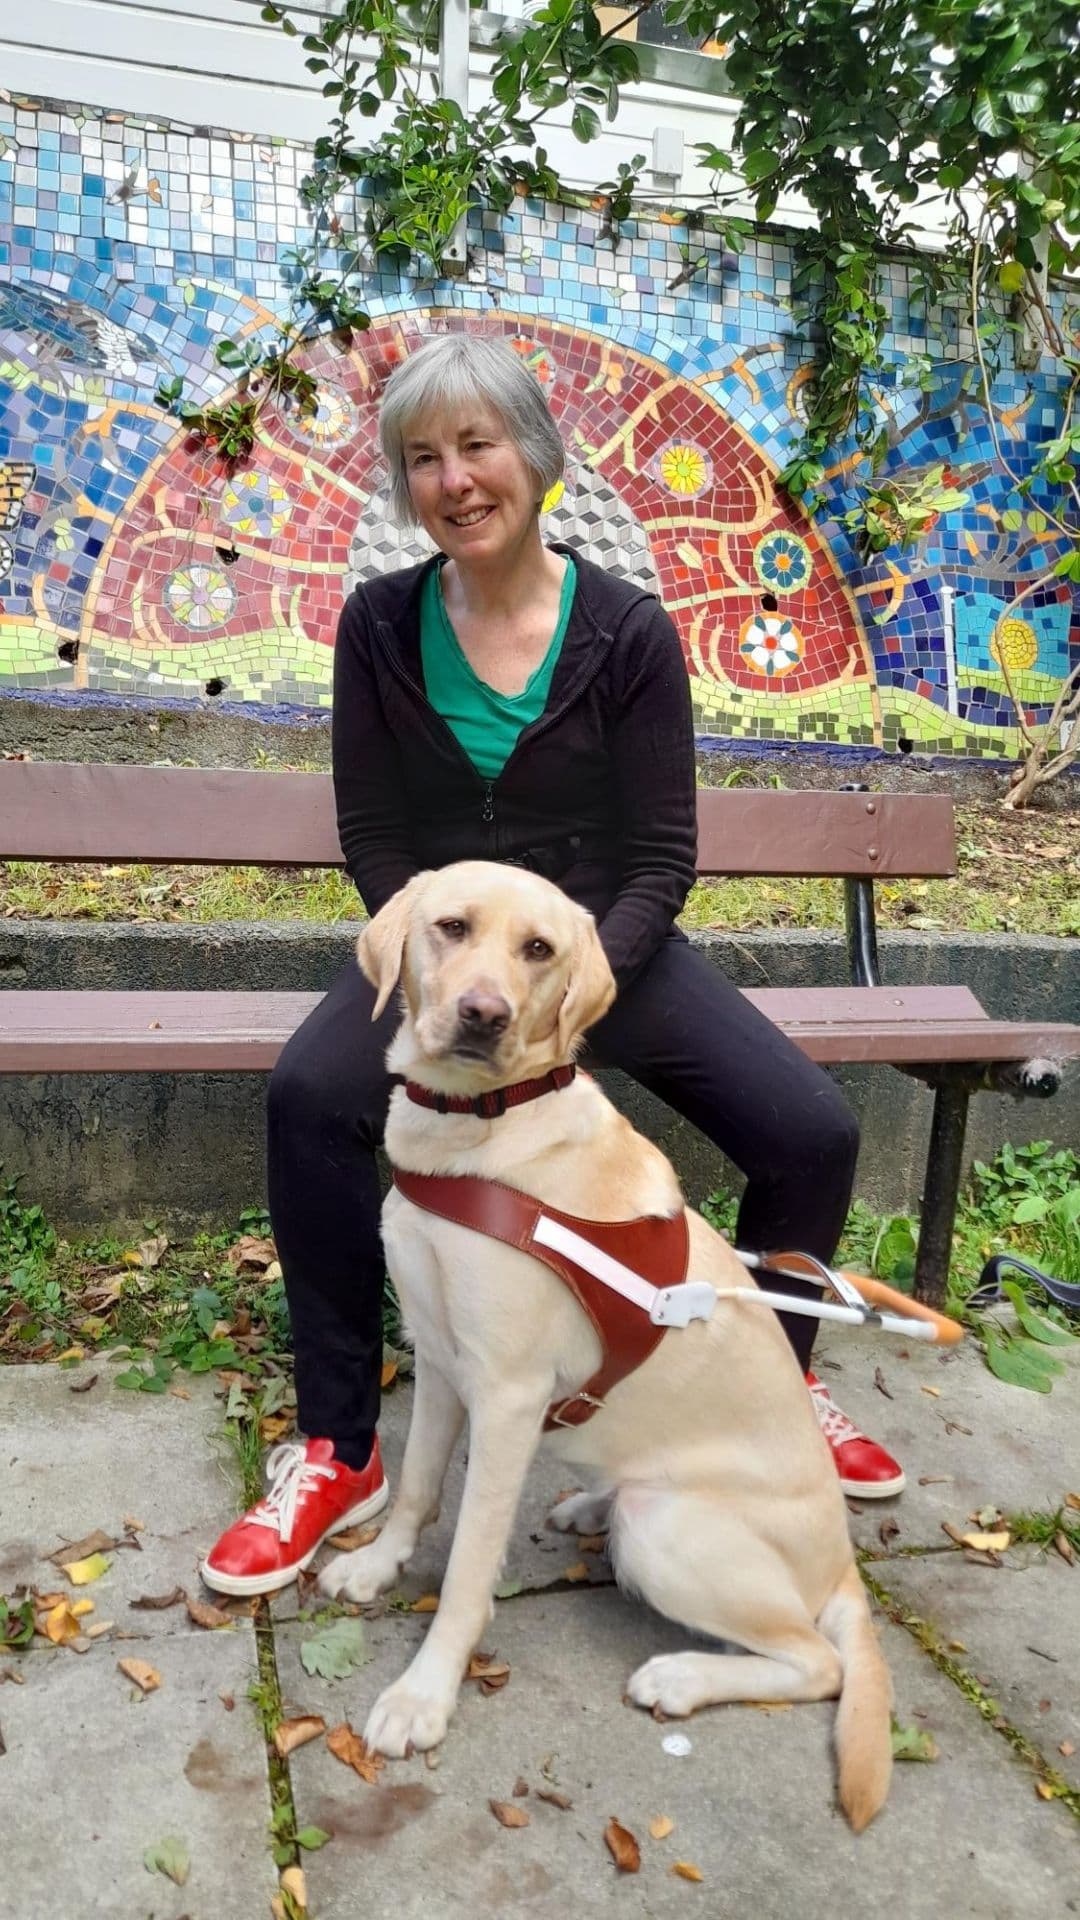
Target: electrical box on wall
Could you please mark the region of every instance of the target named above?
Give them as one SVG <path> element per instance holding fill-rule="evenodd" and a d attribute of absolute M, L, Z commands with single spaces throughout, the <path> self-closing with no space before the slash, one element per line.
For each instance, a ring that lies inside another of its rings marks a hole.
<path fill-rule="evenodd" d="M 668 126 L 658 126 L 653 133 L 653 151 L 651 167 L 655 185 L 660 188 L 674 190 L 681 184 L 684 160 L 684 136 L 681 129 Z"/>

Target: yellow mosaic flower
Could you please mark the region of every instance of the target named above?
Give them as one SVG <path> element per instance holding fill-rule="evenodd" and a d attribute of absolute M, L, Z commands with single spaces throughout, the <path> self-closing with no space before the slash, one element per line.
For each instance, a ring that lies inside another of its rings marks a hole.
<path fill-rule="evenodd" d="M 669 489 L 676 494 L 691 497 L 701 492 L 710 480 L 709 464 L 706 457 L 699 448 L 688 444 L 673 443 L 662 452 L 659 463 L 662 479 Z"/>
<path fill-rule="evenodd" d="M 990 645 L 991 656 L 1010 671 L 1021 671 L 1029 669 L 1035 665 L 1038 654 L 1038 640 L 1031 623 L 1021 618 L 1012 616 L 1002 620 Z"/>

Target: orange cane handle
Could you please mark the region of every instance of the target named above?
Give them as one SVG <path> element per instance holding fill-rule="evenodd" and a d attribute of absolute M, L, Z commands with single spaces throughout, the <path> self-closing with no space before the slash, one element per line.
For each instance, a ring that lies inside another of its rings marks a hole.
<path fill-rule="evenodd" d="M 965 1339 L 965 1329 L 960 1323 L 946 1316 L 873 1278 L 847 1270 L 840 1270 L 844 1278 L 854 1286 L 868 1302 L 876 1307 L 893 1310 L 907 1317 L 929 1322 L 935 1326 L 935 1344 L 954 1345 Z"/>

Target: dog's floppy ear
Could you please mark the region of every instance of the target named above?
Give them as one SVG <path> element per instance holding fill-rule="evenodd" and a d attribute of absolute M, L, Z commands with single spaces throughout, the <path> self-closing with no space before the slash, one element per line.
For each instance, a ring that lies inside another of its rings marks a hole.
<path fill-rule="evenodd" d="M 567 1053 L 575 1039 L 601 1018 L 616 997 L 615 982 L 591 915 L 584 914 L 573 953 L 569 983 L 558 1014 L 557 1037 L 560 1054 Z"/>
<path fill-rule="evenodd" d="M 431 874 L 425 872 L 415 876 L 395 894 L 363 929 L 357 943 L 357 958 L 362 971 L 376 990 L 376 1000 L 372 1016 L 373 1021 L 379 1018 L 399 980 L 410 918 L 418 897 Z"/>

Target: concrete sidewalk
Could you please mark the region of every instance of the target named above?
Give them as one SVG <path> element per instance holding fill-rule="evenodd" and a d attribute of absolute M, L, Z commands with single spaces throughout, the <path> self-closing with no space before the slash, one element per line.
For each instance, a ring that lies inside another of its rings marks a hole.
<path fill-rule="evenodd" d="M 545 1510 L 568 1476 L 555 1462 L 538 1464 L 527 1492 L 486 1647 L 511 1665 L 509 1684 L 488 1697 L 469 1685 L 438 1762 L 392 1763 L 368 1786 L 315 1740 L 287 1762 L 297 1822 L 329 1831 L 330 1843 L 303 1858 L 314 1920 L 469 1913 L 477 1920 L 620 1913 L 653 1920 L 694 1912 L 738 1920 L 854 1920 L 886 1904 L 904 1920 L 1006 1920 L 1080 1913 L 1080 1803 L 1039 1797 L 1040 1764 L 1080 1793 L 1080 1731 L 1080 1573 L 1055 1554 L 1011 1548 L 1001 1568 L 972 1564 L 941 1530 L 985 1506 L 1047 1512 L 1080 1485 L 1076 1364 L 1046 1399 L 996 1383 L 972 1348 L 952 1359 L 900 1342 L 839 1336 L 823 1346 L 818 1364 L 844 1406 L 905 1460 L 910 1486 L 899 1501 L 869 1505 L 851 1519 L 889 1613 L 881 1622 L 902 1722 L 934 1735 L 937 1763 L 897 1766 L 889 1808 L 859 1841 L 833 1810 L 832 1704 L 770 1713 L 736 1707 L 662 1725 L 621 1703 L 626 1674 L 649 1653 L 685 1645 L 687 1634 L 617 1594 L 604 1558 L 543 1529 Z M 0 1588 L 67 1589 L 66 1577 L 42 1558 L 62 1542 L 139 1518 L 141 1551 L 119 1547 L 104 1578 L 79 1591 L 112 1626 L 81 1654 L 37 1640 L 27 1653 L 0 1655 L 0 1711 L 0 1805 L 3 1809 L 1 1920 L 74 1920 L 85 1913 L 126 1920 L 263 1920 L 277 1882 L 268 1847 L 269 1775 L 263 1730 L 246 1690 L 258 1673 L 251 1622 L 207 1633 L 182 1608 L 133 1612 L 130 1599 L 182 1587 L 198 1599 L 197 1555 L 234 1513 L 239 1495 L 212 1381 L 185 1381 L 191 1399 L 122 1394 L 100 1359 L 72 1373 L 45 1367 L 0 1369 Z M 402 1669 L 427 1627 L 425 1616 L 391 1608 L 365 1624 L 368 1660 L 343 1681 L 309 1677 L 299 1647 L 313 1630 L 292 1590 L 274 1603 L 272 1644 L 284 1707 L 361 1728 L 375 1692 Z M 400 1584 L 404 1600 L 437 1590 L 456 1511 L 460 1459 L 441 1519 Z M 183 1887 L 145 1869 L 143 1851 L 170 1834 L 185 1842 L 192 1868 Z M 641 1841 L 641 1872 L 618 1876 L 602 1839 L 613 1815 Z M 411 1397 L 400 1388 L 387 1397 L 383 1428 L 388 1470 L 396 1474 Z M 524 1781 L 528 1827 L 504 1830 L 487 1808 Z M 117 1669 L 131 1655 L 153 1664 L 162 1684 L 144 1697 Z M 663 1842 L 648 1835 L 658 1815 L 675 1822 Z M 566 1810 L 537 1797 L 555 1787 L 573 1801 Z M 697 1885 L 673 1874 L 679 1860 L 703 1874 Z M 690 1745 L 681 1755 L 664 1746 L 674 1733 Z M 886 1515 L 901 1528 L 883 1543 Z M 88 1394 L 69 1391 L 97 1372 Z"/>

